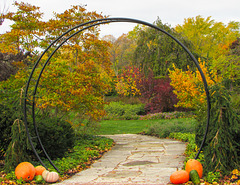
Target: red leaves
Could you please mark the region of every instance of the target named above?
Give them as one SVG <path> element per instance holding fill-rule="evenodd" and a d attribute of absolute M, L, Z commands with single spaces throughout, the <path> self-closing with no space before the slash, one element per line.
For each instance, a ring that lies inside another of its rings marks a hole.
<path fill-rule="evenodd" d="M 173 92 L 173 88 L 170 84 L 170 79 L 168 78 L 162 79 L 154 78 L 153 74 L 152 70 L 147 77 L 142 79 L 142 80 L 139 85 L 142 96 L 142 101 L 146 103 L 145 110 L 148 113 L 167 112 L 172 111 L 174 110 L 174 106 L 177 102 L 178 100 L 176 96 Z"/>

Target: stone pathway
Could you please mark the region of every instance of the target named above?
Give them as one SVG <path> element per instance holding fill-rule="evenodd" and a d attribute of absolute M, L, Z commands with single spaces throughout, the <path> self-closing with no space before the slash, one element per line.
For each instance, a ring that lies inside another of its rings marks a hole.
<path fill-rule="evenodd" d="M 118 135 L 108 135 L 105 137 L 109 137 L 115 140 L 116 145 L 100 159 L 93 164 L 92 164 L 91 168 L 87 169 L 76 174 L 72 177 L 58 184 L 59 185 L 125 185 L 129 184 L 154 185 L 166 184 L 170 183 L 169 177 L 177 168 L 181 169 L 183 166 L 183 162 L 185 158 L 183 154 L 185 150 L 186 144 L 182 142 L 169 139 L 160 139 L 155 137 L 132 134 L 122 134 Z"/>

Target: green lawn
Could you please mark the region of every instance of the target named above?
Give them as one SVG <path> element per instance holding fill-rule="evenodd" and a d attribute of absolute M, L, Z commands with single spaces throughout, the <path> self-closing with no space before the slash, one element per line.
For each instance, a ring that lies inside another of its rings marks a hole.
<path fill-rule="evenodd" d="M 197 122 L 193 119 L 189 118 L 178 118 L 180 119 L 156 120 L 104 120 L 99 123 L 100 125 L 100 130 L 96 133 L 100 135 L 117 134 L 136 134 L 147 130 L 154 125 L 166 125 L 166 127 L 170 124 L 176 124 L 176 125 L 180 124 L 184 124 L 191 125 L 194 127 L 194 124 Z"/>

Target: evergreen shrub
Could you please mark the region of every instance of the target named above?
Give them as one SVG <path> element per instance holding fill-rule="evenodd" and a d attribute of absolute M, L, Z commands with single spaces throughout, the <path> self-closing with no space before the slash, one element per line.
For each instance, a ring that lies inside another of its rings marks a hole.
<path fill-rule="evenodd" d="M 233 108 L 240 117 L 240 105 L 239 107 L 240 103 L 240 96 L 239 89 L 236 93 L 235 91 L 234 93 L 231 98 L 232 98 L 231 103 L 232 101 L 232 106 Z"/>
<path fill-rule="evenodd" d="M 6 105 L 0 104 L 0 159 L 3 159 L 3 157 L 7 149 L 9 144 L 11 141 L 11 127 L 13 123 L 16 118 L 17 117 L 15 113 L 16 113 L 15 107 L 11 107 Z"/>
<path fill-rule="evenodd" d="M 75 134 L 73 129 L 70 123 L 61 119 L 53 117 L 46 117 L 40 118 L 40 116 L 36 118 L 37 129 L 38 129 L 40 139 L 41 139 L 42 143 L 48 154 L 52 159 L 63 157 L 65 152 L 66 152 L 74 146 Z M 37 150 L 42 151 L 39 144 L 36 145 Z M 44 155 L 43 151 L 39 154 L 44 157 Z M 35 133 L 32 127 L 31 129 L 31 133 Z M 39 143 L 38 142 L 34 140 L 35 143 Z"/>
<path fill-rule="evenodd" d="M 18 119 L 16 119 L 12 125 L 11 128 L 11 132 L 10 137 L 11 135 L 11 140 L 6 151 L 4 159 L 4 170 L 7 172 L 13 171 L 20 162 L 29 161 L 31 161 L 31 159 L 33 156 L 32 152 L 31 151 L 31 147 L 27 139 L 27 135 L 26 131 L 25 126 L 22 120 Z"/>
<path fill-rule="evenodd" d="M 31 151 L 31 147 L 28 143 L 28 139 L 26 135 L 25 128 L 23 121 L 23 115 L 21 111 L 21 106 L 16 104 L 12 105 L 4 105 L 0 104 L 0 159 L 4 159 L 7 166 L 6 170 L 10 170 L 14 164 L 18 164 L 21 160 L 26 158 L 26 155 L 31 158 L 33 154 Z M 55 118 L 48 117 L 36 116 L 36 121 L 40 137 L 45 148 L 50 157 L 53 158 L 62 157 L 68 149 L 73 147 L 74 141 L 74 131 L 72 127 L 68 122 Z M 42 157 L 44 152 L 41 153 L 42 150 L 39 145 L 37 139 L 33 139 L 33 142 L 39 152 Z M 34 132 L 35 132 L 32 124 L 29 124 L 29 130 L 31 135 L 35 135 Z M 14 129 L 13 126 L 14 123 L 21 123 L 19 124 L 15 124 Z"/>
<path fill-rule="evenodd" d="M 203 153 L 205 157 L 205 164 L 204 168 L 206 173 L 211 171 L 213 172 L 220 171 L 224 174 L 228 173 L 233 169 L 239 169 L 240 167 L 240 120 L 236 112 L 232 107 L 231 102 L 231 97 L 229 91 L 225 88 L 223 84 L 219 84 L 214 86 L 210 88 L 211 100 L 211 112 L 210 110 L 211 117 L 207 136 L 205 144 L 203 148 Z M 205 131 L 206 123 L 206 118 L 198 116 L 198 121 L 196 131 L 196 143 L 200 146 Z M 204 112 L 203 115 L 207 115 Z"/>
<path fill-rule="evenodd" d="M 40 119 L 40 116 L 36 117 L 36 121 L 40 138 L 44 147 L 51 159 L 55 159 L 58 158 L 63 157 L 66 152 L 74 146 L 75 136 L 74 131 L 69 123 L 65 121 L 61 120 L 57 118 L 51 118 L 47 117 Z M 35 159 L 32 149 L 28 140 L 26 131 L 25 126 L 22 120 L 16 119 L 10 127 L 11 128 L 11 132 L 9 136 L 11 139 L 4 156 L 5 164 L 4 169 L 9 172 L 15 168 L 20 162 L 27 161 L 31 161 Z M 45 156 L 38 142 L 36 137 L 32 137 L 33 143 L 40 156 L 45 157 Z M 29 124 L 30 135 L 32 136 L 36 135 L 34 133 L 33 125 Z"/>

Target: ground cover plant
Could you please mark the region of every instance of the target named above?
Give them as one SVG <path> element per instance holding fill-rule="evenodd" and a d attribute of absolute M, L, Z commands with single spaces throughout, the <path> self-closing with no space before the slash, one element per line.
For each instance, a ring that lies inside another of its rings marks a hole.
<path fill-rule="evenodd" d="M 161 119 L 169 119 L 186 118 L 193 118 L 195 117 L 193 112 L 190 111 L 186 112 L 182 112 L 177 111 L 173 112 L 162 112 L 151 114 L 144 115 L 139 118 L 141 120 L 148 120 L 152 119 L 150 120 Z"/>
<path fill-rule="evenodd" d="M 193 133 L 195 129 L 196 120 L 195 119 L 187 118 L 180 118 L 178 119 L 164 120 L 158 121 L 150 125 L 149 126 L 147 129 L 145 129 L 144 133 L 148 135 L 158 136 L 159 137 L 164 138 L 168 137 L 171 132 L 176 132 L 189 133 Z"/>
<path fill-rule="evenodd" d="M 201 162 L 201 164 L 203 164 L 204 169 L 203 174 L 204 172 L 204 178 L 203 176 L 202 183 L 209 185 L 207 184 L 239 184 L 240 182 L 240 173 L 237 168 L 233 170 L 226 175 L 224 176 L 221 171 L 212 171 L 206 172 L 205 168 L 207 165 L 205 160 L 203 151 L 201 151 L 197 160 Z M 169 134 L 169 138 L 176 139 L 182 141 L 187 142 L 187 146 L 185 152 L 186 157 L 183 168 L 185 168 L 186 162 L 190 159 L 194 159 L 194 158 L 198 151 L 198 148 L 195 141 L 195 134 L 189 133 L 185 133 L 175 132 Z M 186 183 L 188 184 L 192 184 L 191 181 L 190 183 Z"/>
<path fill-rule="evenodd" d="M 64 179 L 68 178 L 78 172 L 89 167 L 94 161 L 100 158 L 103 154 L 104 153 L 111 149 L 114 143 L 112 139 L 107 138 L 103 137 L 87 135 L 83 135 L 85 136 L 78 136 L 75 141 L 74 147 L 72 149 L 65 153 L 64 157 L 53 160 L 53 162 L 58 168 L 61 171 L 60 176 L 60 180 L 64 180 Z M 1 168 L 0 170 L 0 180 L 1 184 L 22 184 L 26 183 L 21 180 L 17 180 L 13 170 L 7 174 L 3 172 Z M 43 160 L 43 161 L 49 168 L 49 170 L 54 171 L 53 167 L 52 167 L 47 160 Z M 38 163 L 40 162 L 35 161 L 31 161 L 31 163 L 35 166 L 41 165 Z M 36 182 L 32 180 L 31 184 L 36 184 Z"/>

